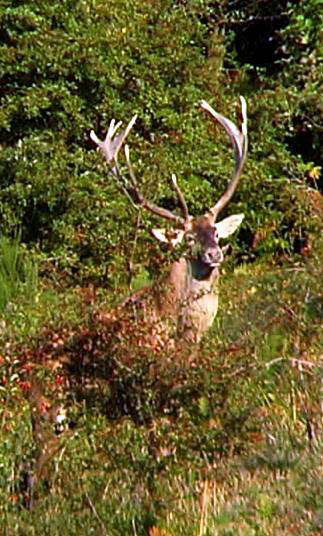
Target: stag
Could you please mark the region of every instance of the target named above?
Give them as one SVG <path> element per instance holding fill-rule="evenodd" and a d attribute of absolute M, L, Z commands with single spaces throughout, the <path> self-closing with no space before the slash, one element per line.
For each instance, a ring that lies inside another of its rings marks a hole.
<path fill-rule="evenodd" d="M 153 229 L 152 234 L 159 240 L 168 244 L 174 249 L 185 238 L 189 245 L 187 253 L 171 264 L 166 276 L 147 289 L 142 290 L 131 296 L 113 312 L 101 315 L 97 318 L 105 325 L 107 320 L 110 329 L 102 331 L 100 340 L 100 328 L 94 337 L 90 330 L 75 339 L 74 343 L 62 344 L 61 352 L 45 344 L 36 354 L 45 362 L 51 363 L 52 359 L 67 370 L 78 370 L 80 354 L 85 360 L 89 354 L 88 363 L 89 370 L 93 366 L 98 377 L 99 365 L 94 358 L 100 355 L 101 342 L 107 343 L 110 355 L 116 357 L 125 355 L 128 363 L 130 344 L 134 342 L 140 347 L 159 354 L 160 349 L 175 350 L 188 348 L 191 356 L 192 345 L 199 342 L 203 334 L 210 328 L 217 313 L 219 268 L 224 258 L 225 248 L 221 248 L 219 241 L 233 234 L 243 220 L 243 214 L 232 215 L 219 222 L 216 221 L 219 213 L 228 203 L 236 190 L 247 154 L 247 119 L 245 99 L 241 97 L 242 111 L 242 125 L 241 132 L 231 121 L 215 111 L 206 101 L 201 101 L 201 108 L 210 114 L 213 119 L 224 127 L 232 142 L 235 158 L 235 166 L 233 175 L 224 194 L 206 214 L 195 218 L 190 215 L 182 192 L 174 174 L 171 182 L 177 194 L 182 212 L 180 216 L 146 199 L 141 192 L 130 159 L 129 146 L 124 146 L 127 174 L 123 173 L 118 162 L 118 154 L 136 120 L 135 115 L 124 130 L 119 131 L 121 124 L 112 120 L 105 140 L 101 142 L 92 130 L 91 138 L 98 146 L 110 167 L 111 173 L 121 189 L 137 207 L 143 208 L 176 224 L 176 228 L 171 231 L 163 229 Z M 31 411 L 34 437 L 37 448 L 33 468 L 27 475 L 27 486 L 26 505 L 32 508 L 40 482 L 47 474 L 50 461 L 62 447 L 62 439 L 67 435 L 56 436 L 53 428 L 62 423 L 63 415 L 60 406 L 44 396 L 43 389 L 37 378 L 31 375 L 31 388 L 27 395 Z M 108 374 L 111 388 L 114 372 L 113 367 Z M 116 348 L 118 344 L 119 353 L 111 351 Z"/>
<path fill-rule="evenodd" d="M 120 315 L 128 306 L 142 311 L 151 334 L 148 345 L 157 348 L 162 334 L 163 340 L 176 338 L 191 345 L 199 342 L 203 334 L 210 328 L 217 313 L 218 305 L 218 290 L 219 268 L 224 258 L 225 248 L 220 247 L 220 241 L 234 233 L 243 220 L 244 214 L 235 214 L 218 222 L 217 217 L 231 199 L 237 187 L 247 155 L 247 116 L 245 99 L 240 96 L 242 112 L 242 126 L 240 131 L 233 122 L 215 111 L 205 100 L 201 101 L 200 106 L 217 122 L 223 127 L 229 136 L 234 150 L 235 164 L 233 175 L 223 195 L 206 214 L 196 217 L 190 216 L 184 196 L 176 180 L 176 176 L 172 174 L 172 185 L 177 195 L 182 212 L 181 216 L 153 203 L 142 194 L 130 159 L 129 147 L 125 143 L 124 148 L 127 170 L 126 175 L 121 169 L 118 162 L 118 154 L 135 122 L 137 116 L 133 117 L 127 127 L 119 132 L 121 122 L 111 121 L 105 140 L 101 141 L 92 130 L 90 135 L 92 140 L 96 143 L 110 167 L 110 171 L 118 185 L 136 207 L 143 208 L 175 224 L 176 228 L 170 231 L 163 229 L 152 229 L 152 236 L 174 248 L 185 238 L 190 246 L 187 253 L 171 264 L 166 277 L 156 283 L 150 288 L 133 295 L 124 302 L 119 310 Z"/>

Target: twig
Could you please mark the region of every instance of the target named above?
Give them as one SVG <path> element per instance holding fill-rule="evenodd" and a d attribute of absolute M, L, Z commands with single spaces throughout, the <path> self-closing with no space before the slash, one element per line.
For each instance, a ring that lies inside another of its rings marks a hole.
<path fill-rule="evenodd" d="M 125 195 L 128 199 L 133 207 L 137 210 L 140 208 L 134 201 L 129 193 L 129 187 L 126 183 L 126 179 L 125 178 L 122 174 L 118 165 L 115 161 L 113 169 L 109 172 L 112 173 L 117 179 L 117 184 L 122 193 L 126 194 Z"/>
<path fill-rule="evenodd" d="M 280 358 L 276 358 L 269 362 L 265 364 L 265 367 L 268 368 L 274 364 L 275 364 L 281 361 L 285 361 L 292 364 L 292 366 L 301 365 L 307 366 L 311 368 L 315 367 L 317 365 L 306 360 L 302 360 L 294 358 L 287 359 L 284 357 L 278 357 Z"/>
<path fill-rule="evenodd" d="M 85 494 L 90 507 L 94 515 L 97 519 L 103 531 L 103 533 L 107 535 L 108 534 L 106 530 L 105 526 L 103 522 L 99 516 L 88 494 L 87 493 Z"/>
<path fill-rule="evenodd" d="M 176 175 L 172 173 L 172 184 L 177 194 L 182 210 L 185 222 L 189 222 L 189 214 L 187 205 L 183 194 L 179 187 L 177 182 Z"/>
<path fill-rule="evenodd" d="M 312 368 L 316 366 L 316 363 L 308 362 L 310 361 L 303 360 L 292 358 L 291 357 L 291 362 L 294 366 L 297 365 L 302 365 L 307 366 Z"/>
<path fill-rule="evenodd" d="M 129 286 L 131 283 L 133 272 L 133 262 L 137 243 L 139 228 L 141 221 L 141 215 L 140 211 L 138 211 L 137 216 L 135 232 L 134 240 L 133 241 L 133 245 L 129 261 L 128 260 L 129 278 Z"/>

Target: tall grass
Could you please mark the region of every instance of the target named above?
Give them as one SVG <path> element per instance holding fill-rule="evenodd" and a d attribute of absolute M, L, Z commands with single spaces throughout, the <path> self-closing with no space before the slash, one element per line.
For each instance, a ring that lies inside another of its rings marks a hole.
<path fill-rule="evenodd" d="M 20 243 L 19 236 L 13 239 L 3 236 L 0 239 L 0 312 L 4 311 L 10 302 L 20 295 L 29 298 L 33 296 L 37 287 L 38 277 L 38 272 L 36 264 L 27 254 Z"/>

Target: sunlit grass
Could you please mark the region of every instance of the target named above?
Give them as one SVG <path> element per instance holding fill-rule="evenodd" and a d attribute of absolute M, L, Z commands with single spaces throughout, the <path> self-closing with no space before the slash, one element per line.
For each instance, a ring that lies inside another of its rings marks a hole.
<path fill-rule="evenodd" d="M 0 313 L 4 311 L 11 301 L 15 299 L 19 294 L 30 299 L 35 296 L 38 282 L 38 273 L 36 264 L 31 257 L 30 253 L 24 252 L 18 238 L 12 240 L 2 235 L 0 238 Z"/>

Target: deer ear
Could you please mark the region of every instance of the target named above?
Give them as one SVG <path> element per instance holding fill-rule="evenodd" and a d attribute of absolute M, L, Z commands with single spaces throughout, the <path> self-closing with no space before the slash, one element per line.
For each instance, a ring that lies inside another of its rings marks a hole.
<path fill-rule="evenodd" d="M 244 217 L 244 214 L 236 214 L 224 219 L 218 223 L 214 224 L 217 230 L 219 239 L 220 238 L 225 238 L 229 236 L 234 233 L 241 223 Z"/>
<path fill-rule="evenodd" d="M 173 230 L 157 229 L 155 228 L 151 230 L 151 232 L 156 239 L 164 243 L 166 243 L 174 247 L 179 243 L 181 242 L 185 234 L 185 230 Z"/>
<path fill-rule="evenodd" d="M 152 235 L 158 240 L 165 243 L 168 243 L 168 238 L 167 240 L 165 229 L 160 229 L 152 228 L 151 231 Z"/>

